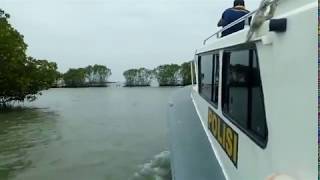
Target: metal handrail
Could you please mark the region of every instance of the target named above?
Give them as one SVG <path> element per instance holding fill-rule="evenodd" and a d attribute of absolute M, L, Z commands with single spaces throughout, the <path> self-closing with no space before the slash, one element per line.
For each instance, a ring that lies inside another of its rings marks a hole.
<path fill-rule="evenodd" d="M 206 41 L 207 41 L 213 37 L 216 36 L 218 37 L 220 33 L 221 33 L 226 30 L 244 21 L 245 21 L 254 15 L 259 9 L 258 9 L 256 10 L 255 10 L 247 14 L 235 21 L 229 24 L 213 34 L 207 38 L 203 41 L 203 45 L 207 44 L 206 43 Z"/>

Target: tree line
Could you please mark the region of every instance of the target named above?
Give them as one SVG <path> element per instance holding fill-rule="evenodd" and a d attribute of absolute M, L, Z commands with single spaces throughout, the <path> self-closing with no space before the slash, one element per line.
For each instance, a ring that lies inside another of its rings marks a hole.
<path fill-rule="evenodd" d="M 111 76 L 111 69 L 110 69 L 103 65 L 99 65 L 95 64 L 94 66 L 90 65 L 84 68 L 73 68 L 69 69 L 66 73 L 62 74 L 58 80 L 56 82 L 56 86 L 60 85 L 58 84 L 62 79 L 63 81 L 64 82 L 60 86 L 67 87 L 105 87 L 109 77 Z"/>
<path fill-rule="evenodd" d="M 180 65 L 176 64 L 169 64 L 161 65 L 151 70 L 146 68 L 132 69 L 127 70 L 122 74 L 125 78 L 125 86 L 150 86 L 152 81 L 155 80 L 158 82 L 159 86 L 170 86 L 187 85 L 191 84 L 191 67 L 190 63 L 186 62 Z"/>

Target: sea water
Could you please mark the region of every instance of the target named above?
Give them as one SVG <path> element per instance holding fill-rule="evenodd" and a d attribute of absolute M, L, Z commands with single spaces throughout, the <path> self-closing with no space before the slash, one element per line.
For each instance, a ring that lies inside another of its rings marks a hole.
<path fill-rule="evenodd" d="M 168 150 L 167 133 L 167 100 L 176 88 L 117 88 L 108 87 L 103 88 L 55 89 L 44 91 L 42 96 L 34 102 L 22 104 L 22 108 L 0 113 L 0 180 L 12 179 L 17 180 L 60 180 L 64 179 L 73 180 L 171 180 L 170 165 L 170 154 Z"/>

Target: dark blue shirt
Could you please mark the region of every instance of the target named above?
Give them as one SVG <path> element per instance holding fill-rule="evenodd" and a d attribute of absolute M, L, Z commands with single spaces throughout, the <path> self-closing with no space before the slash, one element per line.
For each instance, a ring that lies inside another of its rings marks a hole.
<path fill-rule="evenodd" d="M 222 18 L 218 24 L 218 26 L 222 26 L 224 27 L 240 18 L 245 15 L 249 13 L 250 12 L 242 7 L 232 7 L 234 8 L 230 8 L 226 10 L 225 10 L 222 16 Z M 244 21 L 222 32 L 222 36 L 225 36 L 231 34 L 240 30 L 244 29 L 245 23 Z"/>

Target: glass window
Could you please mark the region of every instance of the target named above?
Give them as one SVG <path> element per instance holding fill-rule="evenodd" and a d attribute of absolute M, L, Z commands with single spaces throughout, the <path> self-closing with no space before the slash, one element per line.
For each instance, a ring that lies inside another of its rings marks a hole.
<path fill-rule="evenodd" d="M 192 83 L 193 85 L 196 84 L 196 76 L 195 65 L 195 61 L 192 61 L 191 63 L 191 67 L 192 79 Z"/>
<path fill-rule="evenodd" d="M 201 96 L 211 103 L 217 107 L 218 105 L 218 100 L 219 94 L 218 96 L 219 86 L 219 55 L 217 54 L 207 54 L 209 55 L 204 55 L 200 56 L 199 65 L 199 72 L 200 76 L 199 81 L 200 82 L 199 87 Z"/>
<path fill-rule="evenodd" d="M 228 57 L 230 58 L 228 66 L 228 78 L 226 82 L 226 86 L 228 87 L 227 94 L 227 98 L 223 106 L 225 111 L 229 116 L 240 124 L 246 126 L 248 117 L 247 115 L 248 109 L 247 110 L 248 104 L 248 89 L 247 84 L 248 74 L 247 74 L 249 67 L 249 51 L 237 51 L 235 52 L 229 53 Z"/>
<path fill-rule="evenodd" d="M 251 127 L 254 132 L 259 135 L 266 138 L 267 134 L 266 120 L 265 113 L 263 100 L 263 96 L 259 70 L 257 62 L 257 58 L 256 53 L 255 54 L 253 50 L 252 53 L 253 58 L 252 71 L 252 84 L 251 82 L 252 87 L 251 110 Z"/>
<path fill-rule="evenodd" d="M 223 112 L 234 122 L 239 126 L 246 131 L 250 132 L 250 134 L 265 139 L 267 134 L 266 120 L 264 107 L 263 96 L 257 57 L 255 49 L 246 50 L 226 51 L 223 55 L 223 78 L 222 97 L 223 95 L 222 106 Z"/>
<path fill-rule="evenodd" d="M 213 64 L 213 55 L 203 55 L 205 56 L 201 56 L 200 63 L 199 79 L 200 81 L 200 94 L 207 100 L 211 101 L 212 93 L 212 82 Z"/>
<path fill-rule="evenodd" d="M 214 70 L 213 81 L 214 79 L 213 84 L 213 100 L 212 100 L 215 105 L 218 105 L 219 83 L 219 55 L 214 55 L 214 65 L 215 63 L 214 68 L 215 66 Z"/>

